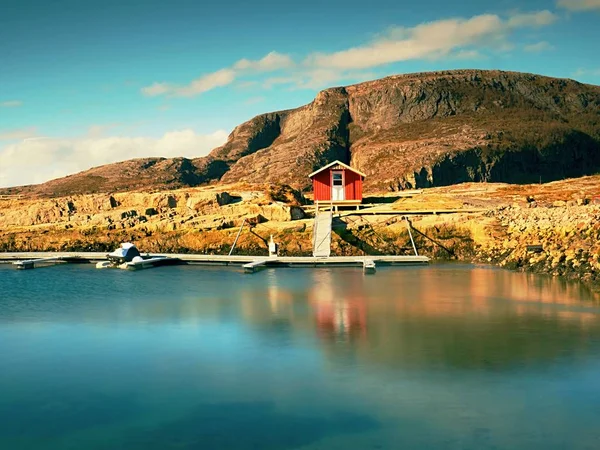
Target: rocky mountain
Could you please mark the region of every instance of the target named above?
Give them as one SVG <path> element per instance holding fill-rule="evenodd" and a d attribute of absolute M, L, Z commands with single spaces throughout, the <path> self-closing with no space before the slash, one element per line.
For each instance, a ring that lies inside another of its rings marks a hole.
<path fill-rule="evenodd" d="M 600 87 L 581 84 L 575 81 L 528 74 L 494 71 L 464 70 L 394 76 L 375 81 L 321 91 L 313 102 L 301 108 L 259 116 L 237 127 L 223 146 L 213 151 L 205 161 L 224 163 L 223 180 L 257 182 L 261 180 L 290 183 L 299 187 L 307 186 L 306 174 L 335 158 L 349 163 L 367 174 L 366 186 L 396 189 L 445 185 L 468 181 L 498 181 L 516 183 L 548 181 L 592 173 L 600 170 Z"/>
<path fill-rule="evenodd" d="M 198 169 L 191 160 L 184 158 L 140 158 L 96 167 L 86 171 L 65 177 L 52 180 L 43 184 L 0 189 L 0 194 L 6 195 L 23 194 L 30 194 L 54 197 L 82 194 L 102 193 L 143 189 L 153 189 L 176 188 L 199 185 L 205 181 L 198 173 Z"/>
<path fill-rule="evenodd" d="M 203 158 L 166 160 L 157 159 L 137 160 L 106 166 L 30 188 L 34 191 L 48 193 L 118 190 L 142 187 L 192 186 L 213 181 L 261 183 L 265 182 L 286 183 L 301 189 L 309 187 L 308 173 L 332 160 L 339 159 L 367 173 L 366 186 L 371 188 L 398 189 L 446 185 L 469 181 L 493 181 L 514 183 L 543 182 L 600 172 L 600 86 L 586 85 L 575 81 L 514 72 L 471 70 L 459 70 L 394 76 L 350 86 L 327 89 L 319 93 L 313 102 L 300 108 L 260 115 L 236 127 L 225 144 Z"/>

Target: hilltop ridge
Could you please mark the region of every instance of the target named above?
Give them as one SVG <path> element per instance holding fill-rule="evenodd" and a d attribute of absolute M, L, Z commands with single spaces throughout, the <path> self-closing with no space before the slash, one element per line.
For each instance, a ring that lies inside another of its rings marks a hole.
<path fill-rule="evenodd" d="M 215 149 L 207 156 L 194 159 L 178 158 L 171 159 L 155 158 L 132 160 L 100 167 L 35 186 L 6 189 L 2 193 L 30 193 L 50 196 L 143 189 L 177 188 L 214 182 L 283 183 L 300 189 L 309 188 L 308 173 L 332 160 L 339 159 L 365 172 L 367 188 L 394 190 L 447 185 L 471 181 L 520 183 L 545 182 L 600 172 L 600 86 L 586 85 L 575 81 L 525 73 L 481 70 L 455 70 L 390 76 L 378 80 L 322 90 L 311 103 L 298 108 L 259 115 L 235 128 L 224 145 Z"/>

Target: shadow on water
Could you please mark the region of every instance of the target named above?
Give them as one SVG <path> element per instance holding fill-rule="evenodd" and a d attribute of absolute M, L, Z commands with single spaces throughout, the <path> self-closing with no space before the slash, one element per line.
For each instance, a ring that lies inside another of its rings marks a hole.
<path fill-rule="evenodd" d="M 326 418 L 318 417 L 293 416 L 277 411 L 274 404 L 266 402 L 235 403 L 204 404 L 197 407 L 188 415 L 161 426 L 138 430 L 124 439 L 122 446 L 117 448 L 137 450 L 141 449 L 201 449 L 206 450 L 293 449 L 309 445 L 331 435 L 350 433 L 361 433 L 375 429 L 379 426 L 376 421 L 368 416 L 345 413 L 339 413 Z"/>

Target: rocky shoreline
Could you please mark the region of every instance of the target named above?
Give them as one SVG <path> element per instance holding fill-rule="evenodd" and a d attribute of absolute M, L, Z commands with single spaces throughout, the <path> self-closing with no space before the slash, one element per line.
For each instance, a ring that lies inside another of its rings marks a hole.
<path fill-rule="evenodd" d="M 488 245 L 482 245 L 476 250 L 475 260 L 494 264 L 507 269 L 527 271 L 580 280 L 600 289 L 600 206 L 573 202 L 568 203 L 559 201 L 548 207 L 537 207 L 532 201 L 526 209 L 518 205 L 501 207 L 486 214 L 495 219 L 504 232 L 504 238 L 494 240 Z"/>
<path fill-rule="evenodd" d="M 243 186 L 216 187 L 147 193 L 138 192 L 109 195 L 97 194 L 56 199 L 0 201 L 0 252 L 19 251 L 109 251 L 124 241 L 133 241 L 146 252 L 220 254 L 228 254 L 241 223 L 247 223 L 236 248 L 236 254 L 266 254 L 270 234 L 279 243 L 280 253 L 287 256 L 306 256 L 311 254 L 313 220 L 301 207 L 302 197 L 287 187 L 269 185 L 258 188 Z M 445 215 L 411 216 L 413 235 L 420 253 L 436 260 L 454 260 L 491 264 L 508 269 L 526 271 L 579 280 L 597 289 L 600 285 L 600 203 L 590 194 L 600 182 L 589 177 L 576 193 L 570 192 L 561 183 L 522 188 L 477 184 L 427 190 L 423 195 L 394 201 L 393 207 L 400 210 L 465 208 L 465 212 Z M 403 214 L 340 217 L 333 220 L 332 255 L 411 254 L 413 250 Z M 483 212 L 467 212 L 475 207 Z"/>

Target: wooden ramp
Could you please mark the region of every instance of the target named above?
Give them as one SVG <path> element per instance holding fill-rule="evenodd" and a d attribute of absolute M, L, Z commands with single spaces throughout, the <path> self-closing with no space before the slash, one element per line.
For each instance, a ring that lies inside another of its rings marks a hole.
<path fill-rule="evenodd" d="M 375 262 L 371 259 L 363 259 L 362 261 L 363 269 L 363 273 L 366 274 L 374 274 L 376 271 L 376 266 Z"/>
<path fill-rule="evenodd" d="M 313 231 L 313 257 L 329 257 L 331 252 L 332 215 L 331 211 L 327 212 L 318 212 L 315 217 Z"/>
<path fill-rule="evenodd" d="M 65 262 L 62 257 L 58 256 L 52 257 L 45 257 L 20 261 L 13 262 L 13 264 L 17 269 L 21 270 L 32 269 L 36 268 L 36 265 Z"/>
<path fill-rule="evenodd" d="M 250 263 L 244 264 L 243 267 L 245 273 L 253 273 L 257 271 L 260 267 L 262 267 L 266 266 L 267 261 L 264 259 L 260 259 L 262 260 L 257 260 Z"/>

